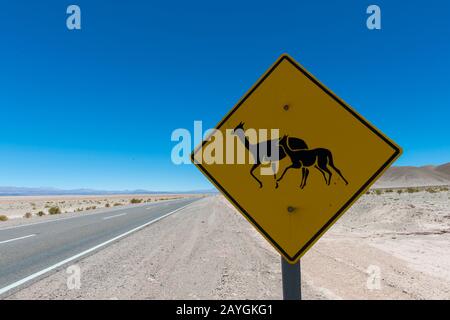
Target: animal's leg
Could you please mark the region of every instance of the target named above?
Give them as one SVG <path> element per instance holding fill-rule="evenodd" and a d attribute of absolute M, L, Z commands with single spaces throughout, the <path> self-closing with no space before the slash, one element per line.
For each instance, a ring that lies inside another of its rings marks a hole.
<path fill-rule="evenodd" d="M 329 185 L 330 185 L 332 174 L 332 172 L 325 166 L 326 167 L 321 167 L 321 169 L 327 173 L 328 173 L 328 180 L 326 184 Z"/>
<path fill-rule="evenodd" d="M 271 164 L 273 173 L 275 174 L 273 175 L 274 177 L 275 182 L 277 182 L 276 174 L 277 174 L 279 163 L 273 162 Z"/>
<path fill-rule="evenodd" d="M 326 184 L 329 185 L 330 185 L 332 173 L 331 172 L 327 167 L 328 163 L 329 163 L 332 156 L 331 157 L 331 152 L 327 150 L 327 153 L 325 154 L 320 154 L 317 158 L 317 166 L 326 173 L 328 174 L 328 179 L 326 179 Z"/>
<path fill-rule="evenodd" d="M 288 169 L 293 168 L 293 165 L 286 167 L 281 176 L 279 176 L 281 177 L 277 179 L 277 182 L 281 180 L 284 176 L 288 170 Z"/>
<path fill-rule="evenodd" d="M 276 188 L 278 188 L 278 183 L 284 176 L 288 170 L 289 169 L 294 167 L 294 165 L 293 165 L 286 167 L 281 176 L 276 181 Z"/>
<path fill-rule="evenodd" d="M 347 186 L 348 184 L 348 182 L 344 177 L 339 169 L 334 165 L 332 156 L 330 154 L 329 160 L 329 164 L 338 174 L 343 180 L 344 181 Z"/>
<path fill-rule="evenodd" d="M 303 188 L 303 183 L 305 176 L 305 169 L 303 166 L 301 172 L 301 177 L 300 188 Z"/>
<path fill-rule="evenodd" d="M 322 174 L 325 180 L 325 183 L 327 183 L 327 178 L 324 171 L 319 167 L 316 165 L 315 164 L 315 168 L 319 170 Z"/>
<path fill-rule="evenodd" d="M 250 173 L 255 180 L 259 183 L 260 187 L 261 189 L 262 187 L 263 186 L 261 181 L 253 174 L 253 171 L 261 164 L 259 163 L 255 163 L 252 167 L 250 171 Z"/>
<path fill-rule="evenodd" d="M 303 186 L 301 188 L 303 189 L 306 185 L 307 179 L 309 174 L 309 170 L 308 168 L 304 168 L 305 170 L 303 182 Z"/>

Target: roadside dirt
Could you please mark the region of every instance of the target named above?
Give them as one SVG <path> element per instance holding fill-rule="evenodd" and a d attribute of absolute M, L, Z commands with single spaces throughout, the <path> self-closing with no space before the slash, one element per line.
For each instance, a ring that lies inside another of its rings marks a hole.
<path fill-rule="evenodd" d="M 81 289 L 68 289 L 66 268 L 57 272 L 12 295 L 8 299 L 281 299 L 280 257 L 239 213 L 219 195 L 200 200 L 183 210 L 158 222 L 78 262 L 81 272 Z M 423 219 L 407 232 L 391 221 L 389 229 L 381 217 L 371 224 L 375 211 L 383 209 L 383 201 L 394 202 L 401 212 L 400 216 L 415 214 L 403 201 L 411 203 L 411 199 L 388 201 L 388 195 L 374 196 L 369 195 L 363 197 L 351 210 L 346 218 L 336 224 L 302 259 L 302 289 L 304 299 L 450 299 L 450 235 L 446 233 L 427 233 L 425 231 L 448 228 L 443 222 L 428 223 Z M 450 215 L 448 206 L 438 206 L 436 214 L 443 217 Z M 448 203 L 448 194 L 435 196 Z M 367 216 L 368 208 L 373 211 Z"/>

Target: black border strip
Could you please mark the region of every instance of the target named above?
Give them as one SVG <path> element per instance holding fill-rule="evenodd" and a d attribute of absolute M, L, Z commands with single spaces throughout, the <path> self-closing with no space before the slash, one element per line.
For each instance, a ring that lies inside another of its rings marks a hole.
<path fill-rule="evenodd" d="M 231 116 L 278 66 L 285 59 L 298 69 L 299 71 L 331 97 L 339 104 L 385 142 L 394 149 L 394 153 L 370 178 L 338 211 L 294 256 L 291 256 L 273 239 L 269 235 L 251 216 L 220 184 L 202 165 L 195 160 L 195 153 L 209 140 L 206 139 L 192 152 L 191 157 L 192 162 L 213 182 L 220 191 L 226 195 L 234 204 L 254 225 L 289 261 L 293 262 L 306 251 L 309 246 L 316 241 L 327 228 L 334 223 L 339 216 L 346 210 L 355 199 L 359 197 L 364 190 L 373 183 L 377 176 L 385 170 L 397 157 L 401 153 L 400 149 L 347 105 L 328 89 L 315 79 L 305 70 L 288 56 L 284 54 L 272 67 L 241 100 L 216 127 L 218 130 Z"/>

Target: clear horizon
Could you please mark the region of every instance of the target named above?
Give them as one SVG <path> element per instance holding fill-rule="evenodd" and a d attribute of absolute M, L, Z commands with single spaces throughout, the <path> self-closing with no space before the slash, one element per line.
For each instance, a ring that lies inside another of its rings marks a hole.
<path fill-rule="evenodd" d="M 100 189 L 84 187 L 74 188 L 57 188 L 59 187 L 41 185 L 37 186 L 12 186 L 0 185 L 0 188 L 9 188 L 7 187 L 16 188 L 28 188 L 32 189 L 36 188 L 36 189 L 40 188 L 47 189 L 45 188 L 52 189 L 56 189 L 62 191 L 80 190 L 85 189 L 95 191 L 113 192 L 130 191 L 136 191 L 142 190 L 140 191 L 155 192 L 174 192 L 199 191 L 218 190 L 211 183 L 209 188 L 196 189 L 176 190 L 155 190 L 136 188 L 126 189 L 128 188 L 110 189 Z M 411 166 L 414 167 L 441 166 L 439 165 L 449 164 L 450 162 L 444 162 L 446 163 L 434 164 L 429 164 L 417 166 Z M 394 165 L 391 167 L 399 167 L 398 165 Z"/>
<path fill-rule="evenodd" d="M 3 45 L 0 54 L 0 108 L 4 116 L 0 130 L 0 186 L 31 187 L 52 187 L 60 189 L 132 190 L 181 191 L 214 188 L 193 165 L 174 166 L 169 156 L 175 143 L 170 140 L 172 131 L 178 128 L 192 129 L 194 120 L 202 120 L 205 128 L 212 128 L 282 53 L 288 53 L 339 96 L 403 148 L 403 154 L 394 166 L 419 166 L 444 164 L 450 161 L 450 89 L 450 41 L 449 3 L 412 1 L 407 4 L 384 0 L 376 1 L 382 11 L 382 30 L 370 31 L 365 26 L 367 4 L 354 0 L 329 4 L 289 2 L 280 7 L 264 1 L 213 3 L 205 1 L 178 4 L 137 2 L 131 5 L 104 1 L 77 1 L 82 13 L 82 30 L 70 31 L 65 26 L 67 4 L 45 0 L 34 3 L 20 0 L 2 4 L 0 23 Z"/>

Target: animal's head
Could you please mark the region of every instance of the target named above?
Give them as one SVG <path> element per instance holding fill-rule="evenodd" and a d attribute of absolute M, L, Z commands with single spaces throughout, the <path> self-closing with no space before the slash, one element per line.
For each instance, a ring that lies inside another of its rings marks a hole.
<path fill-rule="evenodd" d="M 234 128 L 234 132 L 232 133 L 236 133 L 237 130 L 240 130 L 244 131 L 244 124 L 245 123 L 241 122 Z"/>
<path fill-rule="evenodd" d="M 287 141 L 288 136 L 286 134 L 280 138 L 279 141 L 280 144 L 284 145 L 288 142 Z"/>

